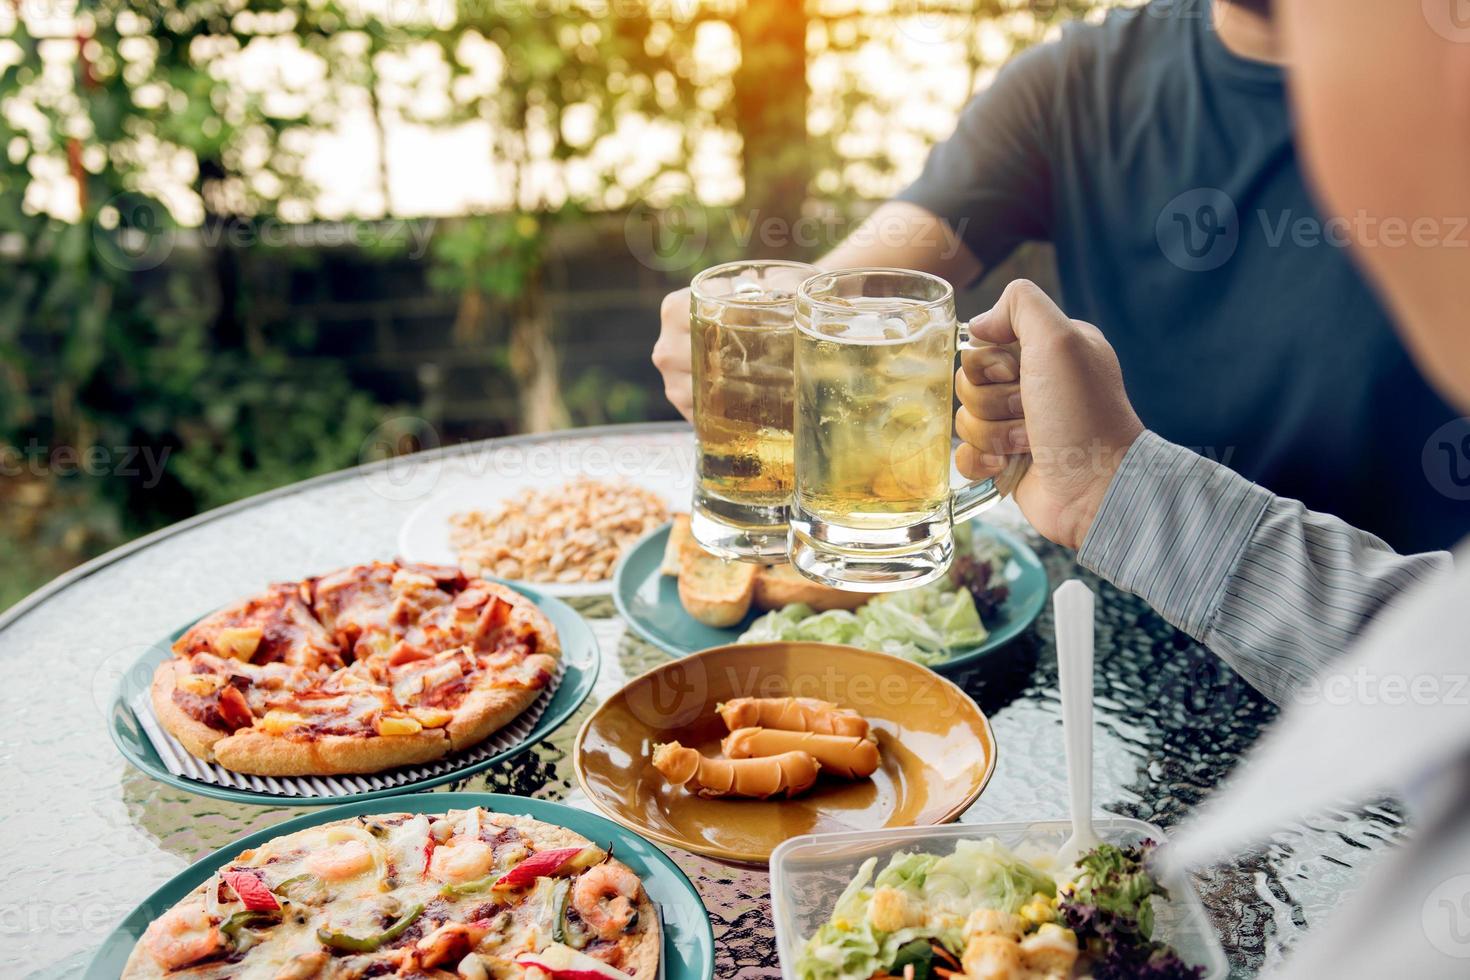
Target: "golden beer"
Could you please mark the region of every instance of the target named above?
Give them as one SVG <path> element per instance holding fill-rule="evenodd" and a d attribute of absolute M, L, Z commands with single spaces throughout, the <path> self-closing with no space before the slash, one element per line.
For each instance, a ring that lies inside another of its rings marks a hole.
<path fill-rule="evenodd" d="M 799 491 L 801 508 L 830 523 L 859 528 L 904 528 L 948 505 L 954 327 L 915 308 L 908 324 L 901 315 L 855 315 L 850 324 L 828 325 L 820 333 L 804 327 L 797 332 L 798 391 L 802 481 Z M 865 303 L 859 298 L 853 305 L 860 312 Z M 889 310 L 893 301 L 879 300 Z"/>
<path fill-rule="evenodd" d="M 953 489 L 950 483 L 953 382 L 956 350 L 962 331 L 956 321 L 952 287 L 941 279 L 922 273 L 893 269 L 858 269 L 817 274 L 803 283 L 797 300 L 794 369 L 796 383 L 795 442 L 795 486 L 790 509 L 790 560 L 799 572 L 816 581 L 853 591 L 883 592 L 915 587 L 941 576 L 953 558 L 953 524 L 968 519 L 998 498 L 991 480 Z"/>
<path fill-rule="evenodd" d="M 783 506 L 789 498 L 793 477 L 793 330 L 764 327 L 748 327 L 695 316 L 692 321 L 695 418 L 700 486 L 705 494 L 737 504 Z"/>
<path fill-rule="evenodd" d="M 691 532 L 703 546 L 714 553 L 739 560 L 770 561 L 785 558 L 788 506 L 793 483 L 793 368 L 795 296 L 800 282 L 817 271 L 809 265 L 786 262 L 741 262 L 715 267 L 697 276 L 691 288 L 691 324 L 697 475 L 691 518 Z"/>

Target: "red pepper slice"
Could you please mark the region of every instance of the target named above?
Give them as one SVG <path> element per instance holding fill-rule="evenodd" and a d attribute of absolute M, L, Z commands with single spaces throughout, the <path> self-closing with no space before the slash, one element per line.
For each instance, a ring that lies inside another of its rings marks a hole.
<path fill-rule="evenodd" d="M 248 911 L 275 911 L 282 907 L 259 876 L 250 871 L 221 871 L 221 877 L 237 895 Z"/>
<path fill-rule="evenodd" d="M 540 877 L 552 877 L 569 862 L 584 851 L 584 847 L 569 847 L 538 851 L 508 871 L 494 883 L 493 887 L 497 889 L 521 887 L 530 884 Z"/>

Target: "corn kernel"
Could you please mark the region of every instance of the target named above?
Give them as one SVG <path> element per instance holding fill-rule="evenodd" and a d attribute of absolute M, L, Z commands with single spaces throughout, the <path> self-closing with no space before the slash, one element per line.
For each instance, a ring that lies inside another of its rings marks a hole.
<path fill-rule="evenodd" d="M 216 653 L 224 657 L 248 662 L 257 651 L 263 636 L 263 629 L 257 625 L 252 627 L 235 627 L 221 629 L 214 638 L 212 645 Z"/>
<path fill-rule="evenodd" d="M 1057 916 L 1054 900 L 1037 892 L 1020 911 L 1021 917 L 1031 923 L 1037 925 L 1054 922 Z"/>
<path fill-rule="evenodd" d="M 440 708 L 413 707 L 408 709 L 409 714 L 425 728 L 438 728 L 447 725 L 452 719 L 453 715 L 451 711 Z"/>
<path fill-rule="evenodd" d="M 377 725 L 378 734 L 385 736 L 400 735 L 410 735 L 421 731 L 423 727 L 419 721 L 412 717 L 400 716 L 386 716 L 379 719 Z"/>

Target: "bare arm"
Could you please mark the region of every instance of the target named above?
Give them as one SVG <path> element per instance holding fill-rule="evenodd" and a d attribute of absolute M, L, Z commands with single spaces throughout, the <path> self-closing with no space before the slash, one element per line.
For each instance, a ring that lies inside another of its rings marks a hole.
<path fill-rule="evenodd" d="M 911 269 L 930 273 L 946 279 L 958 286 L 968 285 L 980 276 L 981 264 L 945 221 L 924 208 L 908 202 L 895 200 L 882 204 L 841 243 L 816 264 L 825 270 L 866 267 L 885 267 Z"/>

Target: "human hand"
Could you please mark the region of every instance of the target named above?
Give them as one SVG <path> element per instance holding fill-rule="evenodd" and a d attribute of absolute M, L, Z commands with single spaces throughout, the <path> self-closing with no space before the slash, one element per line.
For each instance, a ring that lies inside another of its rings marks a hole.
<path fill-rule="evenodd" d="M 957 412 L 955 426 L 962 443 L 954 455 L 959 472 L 971 480 L 999 475 L 1009 456 L 1031 452 L 1034 461 L 1013 492 L 1017 503 L 1037 531 L 1050 540 L 1076 549 L 1082 544 L 1120 462 L 1143 428 L 1127 397 L 1117 356 L 1100 331 L 1089 323 L 1070 319 L 1033 283 L 1021 279 L 1010 284 L 994 308 L 970 321 L 971 340 L 980 348 L 963 352 L 955 386 L 962 407 Z M 1019 359 L 1002 345 L 1019 345 Z"/>
<path fill-rule="evenodd" d="M 690 327 L 691 305 L 690 289 L 686 287 L 666 295 L 661 305 L 661 331 L 652 353 L 652 361 L 663 377 L 666 397 L 687 420 L 693 417 L 691 337 Z"/>

